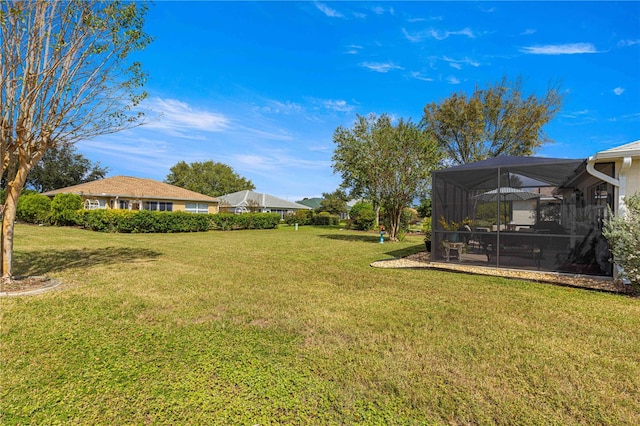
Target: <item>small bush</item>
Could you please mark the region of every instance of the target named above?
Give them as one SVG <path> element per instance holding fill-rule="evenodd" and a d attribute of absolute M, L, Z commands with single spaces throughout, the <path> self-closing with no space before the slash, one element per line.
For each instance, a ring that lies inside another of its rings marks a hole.
<path fill-rule="evenodd" d="M 350 219 L 350 228 L 358 230 L 368 230 L 372 229 L 375 223 L 376 216 L 372 205 L 368 203 L 358 202 L 351 209 L 349 213 Z"/>
<path fill-rule="evenodd" d="M 630 281 L 635 287 L 640 287 L 640 194 L 636 194 L 630 197 L 625 197 L 625 201 L 627 208 L 627 213 L 625 217 L 615 217 L 610 211 L 610 218 L 605 224 L 603 231 L 604 237 L 608 240 L 613 256 L 613 260 L 623 268 L 622 276 Z"/>
<path fill-rule="evenodd" d="M 78 225 L 82 223 L 82 216 L 79 212 L 83 204 L 82 199 L 79 195 L 67 193 L 59 193 L 52 199 L 51 206 L 50 223 L 55 225 L 62 226 Z"/>
<path fill-rule="evenodd" d="M 49 197 L 36 193 L 25 193 L 19 197 L 17 205 L 16 219 L 29 223 L 39 224 L 46 223 L 50 214 L 51 205 L 51 201 Z"/>
<path fill-rule="evenodd" d="M 301 226 L 304 225 L 308 225 L 312 224 L 314 213 L 312 210 L 297 210 L 295 213 L 286 215 L 285 217 L 285 221 L 288 225 L 292 225 L 297 223 Z"/>
<path fill-rule="evenodd" d="M 323 226 L 338 225 L 340 221 L 340 217 L 336 215 L 333 215 L 328 212 L 321 212 L 313 217 L 312 224 L 318 226 Z"/>

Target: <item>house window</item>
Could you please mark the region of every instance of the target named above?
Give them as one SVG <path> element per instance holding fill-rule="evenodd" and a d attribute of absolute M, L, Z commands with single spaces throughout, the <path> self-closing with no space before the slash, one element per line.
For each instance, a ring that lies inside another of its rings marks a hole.
<path fill-rule="evenodd" d="M 119 200 L 119 209 L 129 209 L 129 200 Z"/>
<path fill-rule="evenodd" d="M 96 200 L 86 199 L 84 203 L 84 209 L 86 210 L 105 209 L 106 207 L 106 202 L 105 200 L 101 200 L 95 199 Z"/>
<path fill-rule="evenodd" d="M 144 209 L 146 210 L 155 211 L 173 211 L 173 203 L 171 202 L 148 201 L 147 201 L 146 201 L 144 205 Z"/>
<path fill-rule="evenodd" d="M 208 204 L 204 203 L 186 203 L 185 208 L 186 212 L 203 214 L 207 214 L 208 212 Z"/>

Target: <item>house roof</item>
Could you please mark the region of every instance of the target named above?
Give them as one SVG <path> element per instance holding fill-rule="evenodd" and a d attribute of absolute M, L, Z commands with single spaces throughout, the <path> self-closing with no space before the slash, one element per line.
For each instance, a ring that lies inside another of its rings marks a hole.
<path fill-rule="evenodd" d="M 311 209 L 316 209 L 320 207 L 323 198 L 313 197 L 315 198 L 307 198 L 303 200 L 297 201 L 296 203 L 304 205 L 313 208 Z"/>
<path fill-rule="evenodd" d="M 218 199 L 179 187 L 150 179 L 125 176 L 116 176 L 46 192 L 44 195 L 53 196 L 59 193 L 71 193 L 83 196 L 135 198 L 162 200 L 198 201 L 203 202 L 218 202 Z"/>
<path fill-rule="evenodd" d="M 633 142 L 606 150 L 598 152 L 595 156 L 598 159 L 606 159 L 621 158 L 626 156 L 631 157 L 636 157 L 640 156 L 640 140 Z"/>
<path fill-rule="evenodd" d="M 219 199 L 221 203 L 225 203 L 232 207 L 248 207 L 251 203 L 262 208 L 277 209 L 291 209 L 296 210 L 307 209 L 311 209 L 311 207 L 286 200 L 267 194 L 254 192 L 254 191 L 245 190 L 220 196 Z"/>

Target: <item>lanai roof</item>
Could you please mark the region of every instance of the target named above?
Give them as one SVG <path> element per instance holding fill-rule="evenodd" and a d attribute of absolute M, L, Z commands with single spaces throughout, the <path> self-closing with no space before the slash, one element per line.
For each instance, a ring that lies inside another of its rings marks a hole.
<path fill-rule="evenodd" d="M 186 201 L 213 202 L 218 202 L 218 199 L 179 187 L 150 179 L 125 176 L 116 176 L 90 182 L 45 192 L 44 195 L 50 196 L 54 196 L 59 193 L 71 193 L 83 196 L 108 197 L 133 198 L 177 200 Z"/>
<path fill-rule="evenodd" d="M 578 159 L 567 159 L 536 157 L 506 156 L 497 156 L 489 159 L 448 168 L 433 173 L 439 177 L 452 181 L 468 189 L 490 189 L 497 186 L 497 175 L 496 171 L 499 167 L 501 175 L 507 173 L 531 179 L 550 186 L 557 186 L 561 184 L 579 168 L 586 161 Z"/>

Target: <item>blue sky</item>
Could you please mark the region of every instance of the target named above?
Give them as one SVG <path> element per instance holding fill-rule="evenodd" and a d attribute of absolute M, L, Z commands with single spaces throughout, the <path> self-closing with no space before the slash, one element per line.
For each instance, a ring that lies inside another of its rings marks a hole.
<path fill-rule="evenodd" d="M 561 82 L 566 97 L 562 111 L 544 130 L 555 142 L 538 150 L 539 157 L 584 158 L 596 152 L 640 139 L 640 2 L 156 2 L 149 8 L 146 29 L 155 41 L 136 56 L 149 74 L 147 107 L 151 112 L 148 125 L 77 144 L 80 153 L 110 169 L 109 176 L 126 175 L 163 180 L 175 163 L 213 160 L 230 165 L 236 172 L 252 181 L 258 190 L 293 201 L 334 191 L 341 181 L 332 171 L 333 132 L 339 125 L 351 127 L 357 114 L 382 113 L 419 121 L 425 104 L 498 81 L 506 74 L 512 79 L 523 76 L 525 93 L 543 94 L 550 83 Z"/>

